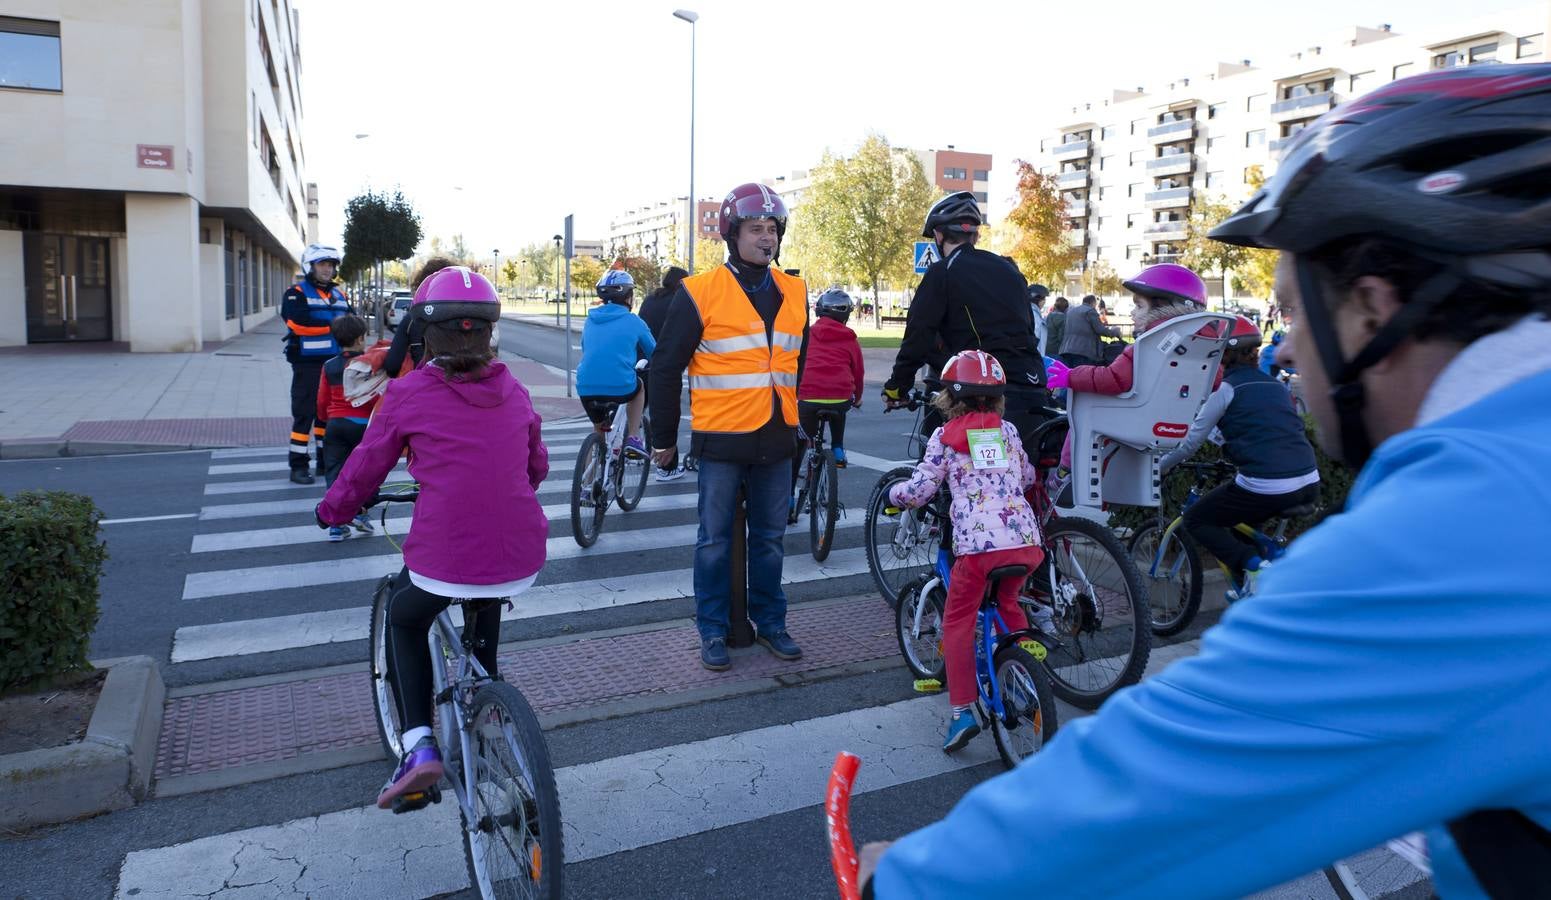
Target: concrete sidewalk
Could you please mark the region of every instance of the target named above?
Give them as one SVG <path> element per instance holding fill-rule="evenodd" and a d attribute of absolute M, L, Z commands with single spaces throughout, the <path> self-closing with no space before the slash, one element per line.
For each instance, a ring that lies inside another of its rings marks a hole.
<path fill-rule="evenodd" d="M 215 447 L 278 446 L 286 443 L 290 425 L 289 394 L 291 370 L 282 353 L 283 323 L 276 317 L 233 339 L 195 353 L 129 353 L 120 345 L 40 345 L 0 350 L 0 382 L 8 386 L 0 399 L 0 458 L 24 458 Z M 580 415 L 576 401 L 565 397 L 565 373 L 507 354 L 502 358 L 530 389 L 536 409 L 547 420 Z"/>

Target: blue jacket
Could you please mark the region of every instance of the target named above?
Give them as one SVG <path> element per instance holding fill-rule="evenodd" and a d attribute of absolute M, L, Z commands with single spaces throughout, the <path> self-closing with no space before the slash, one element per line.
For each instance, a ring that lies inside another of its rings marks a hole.
<path fill-rule="evenodd" d="M 1345 511 L 1299 539 L 1258 584 L 1255 599 L 1234 606 L 1203 638 L 1201 653 L 1112 698 L 1095 716 L 1072 722 L 1033 760 L 972 790 L 944 820 L 902 838 L 883 857 L 872 883 L 877 900 L 1018 896 L 1151 898 L 1239 896 L 1280 883 L 1415 829 L 1428 834 L 1437 893 L 1448 899 L 1485 897 L 1444 824 L 1476 809 L 1506 806 L 1551 829 L 1551 610 L 1543 561 L 1551 491 L 1551 372 L 1542 372 L 1384 442 L 1359 476 Z"/>
<path fill-rule="evenodd" d="M 623 396 L 633 394 L 637 387 L 636 361 L 651 356 L 656 344 L 646 323 L 621 304 L 606 303 L 589 311 L 582 333 L 582 357 L 577 369 L 576 388 L 579 396 Z"/>
<path fill-rule="evenodd" d="M 1288 389 L 1276 379 L 1251 366 L 1236 366 L 1225 369 L 1221 383 L 1199 410 L 1184 441 L 1161 460 L 1160 466 L 1164 471 L 1189 458 L 1206 442 L 1214 429 L 1220 429 L 1224 439 L 1224 455 L 1238 468 L 1241 475 L 1261 479 L 1283 479 L 1306 475 L 1317 468 L 1317 459 L 1305 433 L 1303 421 L 1294 410 Z"/>

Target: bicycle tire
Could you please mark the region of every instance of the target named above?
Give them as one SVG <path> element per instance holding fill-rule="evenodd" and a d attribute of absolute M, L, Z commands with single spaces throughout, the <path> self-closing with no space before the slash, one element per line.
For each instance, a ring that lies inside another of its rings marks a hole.
<path fill-rule="evenodd" d="M 621 482 L 616 500 L 617 504 L 622 511 L 632 511 L 637 508 L 645 492 L 651 469 L 649 456 L 634 458 L 626 451 L 619 461 Z M 643 446 L 649 446 L 646 442 L 646 436 L 650 434 L 648 419 L 643 415 L 641 436 L 643 440 Z"/>
<path fill-rule="evenodd" d="M 885 516 L 882 509 L 888 505 L 888 491 L 896 484 L 909 479 L 914 470 L 912 466 L 901 466 L 884 473 L 875 485 L 870 495 L 864 519 L 865 553 L 869 570 L 879 591 L 891 608 L 897 608 L 900 589 L 913 578 L 930 571 L 936 555 L 938 530 L 928 520 L 934 512 L 905 510 L 896 516 Z M 909 522 L 904 522 L 905 535 L 898 534 L 903 520 L 908 517 Z M 896 535 L 903 538 L 902 544 L 895 544 Z"/>
<path fill-rule="evenodd" d="M 1058 726 L 1058 715 L 1050 680 L 1043 667 L 1029 652 L 1014 644 L 995 653 L 993 661 L 1004 708 L 1015 711 L 1012 728 L 1000 718 L 993 715 L 990 724 L 998 751 L 1006 768 L 1012 769 L 1024 760 L 1038 753 L 1055 733 Z"/>
<path fill-rule="evenodd" d="M 814 494 L 809 510 L 810 538 L 811 551 L 815 561 L 822 562 L 828 557 L 833 547 L 833 539 L 839 510 L 837 465 L 832 452 L 827 449 L 820 453 L 817 466 Z"/>
<path fill-rule="evenodd" d="M 592 546 L 599 536 L 606 506 L 599 502 L 603 493 L 603 479 L 607 477 L 606 462 L 606 448 L 601 435 L 594 431 L 587 436 L 581 447 L 575 464 L 571 494 L 571 521 L 574 539 L 583 549 Z"/>
<path fill-rule="evenodd" d="M 1160 637 L 1172 636 L 1186 629 L 1198 613 L 1202 599 L 1203 579 L 1202 563 L 1195 543 L 1180 526 L 1169 535 L 1166 551 L 1159 557 L 1158 537 L 1167 529 L 1155 522 L 1137 531 L 1129 541 L 1128 551 L 1148 590 L 1150 620 L 1152 633 Z M 1155 559 L 1158 564 L 1159 574 L 1151 575 Z M 1179 570 L 1174 576 L 1165 573 L 1177 566 Z"/>
<path fill-rule="evenodd" d="M 371 678 L 374 715 L 385 756 L 396 762 L 402 757 L 401 727 L 392 683 L 387 673 L 386 644 L 388 602 L 395 575 L 385 575 L 378 583 L 374 594 L 369 634 L 369 673 Z"/>
<path fill-rule="evenodd" d="M 913 580 L 902 589 L 899 604 L 896 609 L 896 638 L 907 667 L 916 679 L 935 679 L 945 684 L 945 663 L 942 653 L 942 622 L 946 595 L 939 582 L 934 590 L 923 593 L 923 588 L 933 579 L 929 576 L 921 576 Z M 922 614 L 922 626 L 919 634 L 914 631 L 916 608 L 924 603 L 927 607 Z"/>
<path fill-rule="evenodd" d="M 465 855 L 472 887 L 486 900 L 516 896 L 546 898 L 563 898 L 564 851 L 559 800 L 546 739 L 529 704 L 516 688 L 500 681 L 481 686 L 474 695 L 471 720 L 475 782 L 467 787 L 478 818 L 473 829 L 462 812 Z M 495 766 L 491 756 L 503 746 L 509 750 L 514 767 L 501 760 Z M 518 893 L 497 889 L 510 881 L 532 889 Z M 492 864 L 504 864 L 498 872 L 492 872 Z M 497 715 L 506 722 L 491 722 Z M 482 840 L 475 835 L 490 835 Z"/>
<path fill-rule="evenodd" d="M 1056 637 L 1059 644 L 1043 661 L 1056 697 L 1082 709 L 1094 710 L 1117 691 L 1141 680 L 1151 649 L 1150 615 L 1146 588 L 1126 549 L 1109 529 L 1087 518 L 1056 518 L 1046 527 L 1046 558 L 1028 580 L 1024 601 L 1031 614 L 1031 623 Z M 1057 591 L 1070 591 L 1072 597 L 1059 610 L 1049 595 L 1051 566 L 1056 567 Z M 1071 550 L 1078 539 L 1088 541 L 1091 547 L 1078 558 Z"/>

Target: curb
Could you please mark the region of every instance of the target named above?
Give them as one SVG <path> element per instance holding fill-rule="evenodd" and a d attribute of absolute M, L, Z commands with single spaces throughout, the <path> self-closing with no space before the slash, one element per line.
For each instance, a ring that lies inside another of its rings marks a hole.
<path fill-rule="evenodd" d="M 165 452 L 183 452 L 197 450 L 219 449 L 238 445 L 228 444 L 157 444 L 133 442 L 122 442 L 45 440 L 41 441 L 15 441 L 0 443 L 0 460 L 25 460 Z"/>
<path fill-rule="evenodd" d="M 563 321 L 564 317 L 562 315 L 562 324 L 556 324 L 546 319 L 530 318 L 531 314 L 524 314 L 514 313 L 510 314 L 502 313 L 502 320 L 525 325 L 532 325 L 550 330 L 563 332 L 566 330 Z M 571 331 L 579 335 L 580 327 L 574 324 Z M 572 317 L 573 323 L 580 318 L 584 320 L 585 316 L 578 316 L 573 313 Z"/>
<path fill-rule="evenodd" d="M 0 757 L 0 784 L 5 784 L 8 802 L 0 806 L 0 828 L 23 829 L 69 821 L 129 807 L 149 795 L 166 691 L 154 660 L 144 655 L 93 662 L 108 671 L 84 739 L 78 743 Z"/>

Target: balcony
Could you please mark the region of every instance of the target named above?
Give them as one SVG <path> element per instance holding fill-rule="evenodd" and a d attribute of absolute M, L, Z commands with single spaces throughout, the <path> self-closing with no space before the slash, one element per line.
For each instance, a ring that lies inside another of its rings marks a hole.
<path fill-rule="evenodd" d="M 1084 200 L 1072 200 L 1066 202 L 1063 213 L 1066 218 L 1083 218 L 1088 216 L 1088 203 Z"/>
<path fill-rule="evenodd" d="M 1333 92 L 1324 92 L 1317 94 L 1283 100 L 1271 105 L 1271 119 L 1276 122 L 1283 122 L 1296 119 L 1313 117 L 1332 109 L 1335 104 L 1335 96 Z"/>
<path fill-rule="evenodd" d="M 1082 247 L 1086 246 L 1088 237 L 1088 231 L 1083 227 L 1078 229 L 1070 229 L 1065 232 L 1066 241 L 1072 246 L 1077 247 Z"/>
<path fill-rule="evenodd" d="M 1186 237 L 1188 223 L 1183 220 L 1178 221 L 1155 222 L 1147 226 L 1144 230 L 1145 238 L 1152 241 L 1168 241 L 1181 240 Z"/>
<path fill-rule="evenodd" d="M 1268 145 L 1268 150 L 1273 157 L 1279 157 L 1282 152 L 1293 143 L 1297 136 L 1295 133 L 1286 137 L 1270 141 Z"/>
<path fill-rule="evenodd" d="M 1149 141 L 1154 144 L 1190 139 L 1195 137 L 1197 123 L 1195 119 L 1185 119 L 1166 123 L 1149 128 L 1147 134 Z"/>
<path fill-rule="evenodd" d="M 1058 174 L 1056 178 L 1057 187 L 1061 190 L 1068 190 L 1079 189 L 1088 187 L 1091 173 L 1087 170 L 1077 170 Z"/>
<path fill-rule="evenodd" d="M 1179 153 L 1147 160 L 1146 171 L 1149 176 L 1159 177 L 1192 172 L 1195 164 L 1194 154 L 1188 153 Z"/>
<path fill-rule="evenodd" d="M 1178 208 L 1188 206 L 1192 198 L 1192 187 L 1183 187 L 1145 192 L 1144 197 L 1145 207 L 1150 210 Z"/>
<path fill-rule="evenodd" d="M 1051 156 L 1057 160 L 1087 158 L 1091 156 L 1092 148 L 1092 142 L 1088 140 L 1079 140 L 1055 145 L 1050 152 Z"/>

